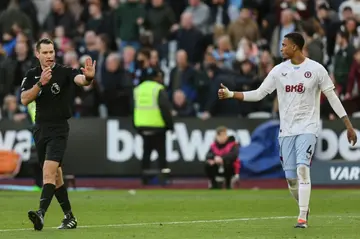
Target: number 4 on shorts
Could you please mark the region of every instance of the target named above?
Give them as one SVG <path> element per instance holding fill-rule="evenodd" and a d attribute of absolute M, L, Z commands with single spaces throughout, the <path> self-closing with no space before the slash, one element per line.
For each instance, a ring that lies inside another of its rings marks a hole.
<path fill-rule="evenodd" d="M 307 154 L 307 158 L 310 159 L 311 159 L 313 151 L 312 150 L 311 146 L 310 144 L 306 152 Z"/>

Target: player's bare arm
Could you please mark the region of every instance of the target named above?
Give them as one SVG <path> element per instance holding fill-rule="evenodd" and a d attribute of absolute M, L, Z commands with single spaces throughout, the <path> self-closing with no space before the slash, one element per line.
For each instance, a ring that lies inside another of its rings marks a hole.
<path fill-rule="evenodd" d="M 345 116 L 343 116 L 342 119 L 344 123 L 347 130 L 347 134 L 348 142 L 352 145 L 354 146 L 357 142 L 357 137 L 356 132 L 353 127 L 351 122 L 347 115 Z"/>
<path fill-rule="evenodd" d="M 21 103 L 25 106 L 26 106 L 35 100 L 41 90 L 42 86 L 46 85 L 50 80 L 52 76 L 52 71 L 51 67 L 47 67 L 47 68 L 43 70 L 40 80 L 30 89 L 25 91 L 21 93 Z"/>
<path fill-rule="evenodd" d="M 86 86 L 90 85 L 93 79 L 94 79 L 96 66 L 96 61 L 93 62 L 91 58 L 90 57 L 86 59 L 85 64 L 85 66 L 80 70 L 84 73 L 82 75 L 78 75 L 74 78 L 74 82 L 79 86 Z"/>

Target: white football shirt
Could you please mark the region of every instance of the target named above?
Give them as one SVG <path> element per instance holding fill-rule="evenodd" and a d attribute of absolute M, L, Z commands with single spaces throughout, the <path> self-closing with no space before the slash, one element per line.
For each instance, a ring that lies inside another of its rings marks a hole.
<path fill-rule="evenodd" d="M 260 91 L 270 94 L 276 89 L 279 104 L 280 128 L 279 137 L 299 135 L 308 133 L 318 135 L 320 128 L 320 97 L 322 91 L 333 90 L 335 87 L 326 70 L 322 65 L 308 58 L 306 58 L 304 62 L 298 65 L 293 65 L 290 60 L 288 60 L 276 66 L 272 69 L 259 88 Z"/>

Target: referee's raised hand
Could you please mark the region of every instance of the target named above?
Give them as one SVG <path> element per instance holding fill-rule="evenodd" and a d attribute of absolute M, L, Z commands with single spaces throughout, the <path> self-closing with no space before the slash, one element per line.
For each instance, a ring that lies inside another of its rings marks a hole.
<path fill-rule="evenodd" d="M 41 78 L 40 80 L 42 84 L 42 85 L 46 85 L 50 80 L 52 77 L 52 71 L 51 67 L 48 67 L 44 69 L 41 74 Z"/>
<path fill-rule="evenodd" d="M 85 64 L 84 67 L 81 68 L 81 70 L 86 78 L 90 79 L 94 78 L 95 74 L 96 65 L 96 61 L 93 61 L 91 57 L 89 57 L 85 60 Z"/>

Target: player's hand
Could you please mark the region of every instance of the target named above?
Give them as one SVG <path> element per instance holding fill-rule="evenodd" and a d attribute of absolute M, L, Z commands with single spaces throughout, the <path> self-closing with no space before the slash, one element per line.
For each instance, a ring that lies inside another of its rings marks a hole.
<path fill-rule="evenodd" d="M 357 139 L 356 130 L 355 132 L 354 128 L 349 128 L 347 131 L 348 142 L 353 146 L 357 143 Z"/>
<path fill-rule="evenodd" d="M 234 94 L 232 91 L 231 91 L 225 86 L 221 83 L 220 87 L 221 85 L 221 87 L 218 91 L 218 95 L 219 99 L 223 99 L 232 98 Z"/>
<path fill-rule="evenodd" d="M 96 61 L 92 61 L 92 59 L 93 58 L 89 57 L 85 60 L 85 64 L 83 68 L 81 68 L 81 70 L 87 79 L 93 79 L 95 77 Z"/>
<path fill-rule="evenodd" d="M 44 69 L 42 73 L 40 79 L 40 83 L 41 81 L 42 85 L 46 85 L 50 80 L 52 77 L 52 71 L 51 67 L 48 67 Z"/>
<path fill-rule="evenodd" d="M 346 100 L 352 99 L 351 98 L 351 94 L 350 93 L 346 93 L 345 97 L 343 98 Z"/>
<path fill-rule="evenodd" d="M 223 164 L 223 159 L 219 156 L 215 156 L 214 161 L 215 159 L 215 163 L 220 165 Z"/>
<path fill-rule="evenodd" d="M 215 163 L 215 161 L 210 159 L 211 160 L 207 160 L 207 163 L 210 165 L 214 165 Z"/>

